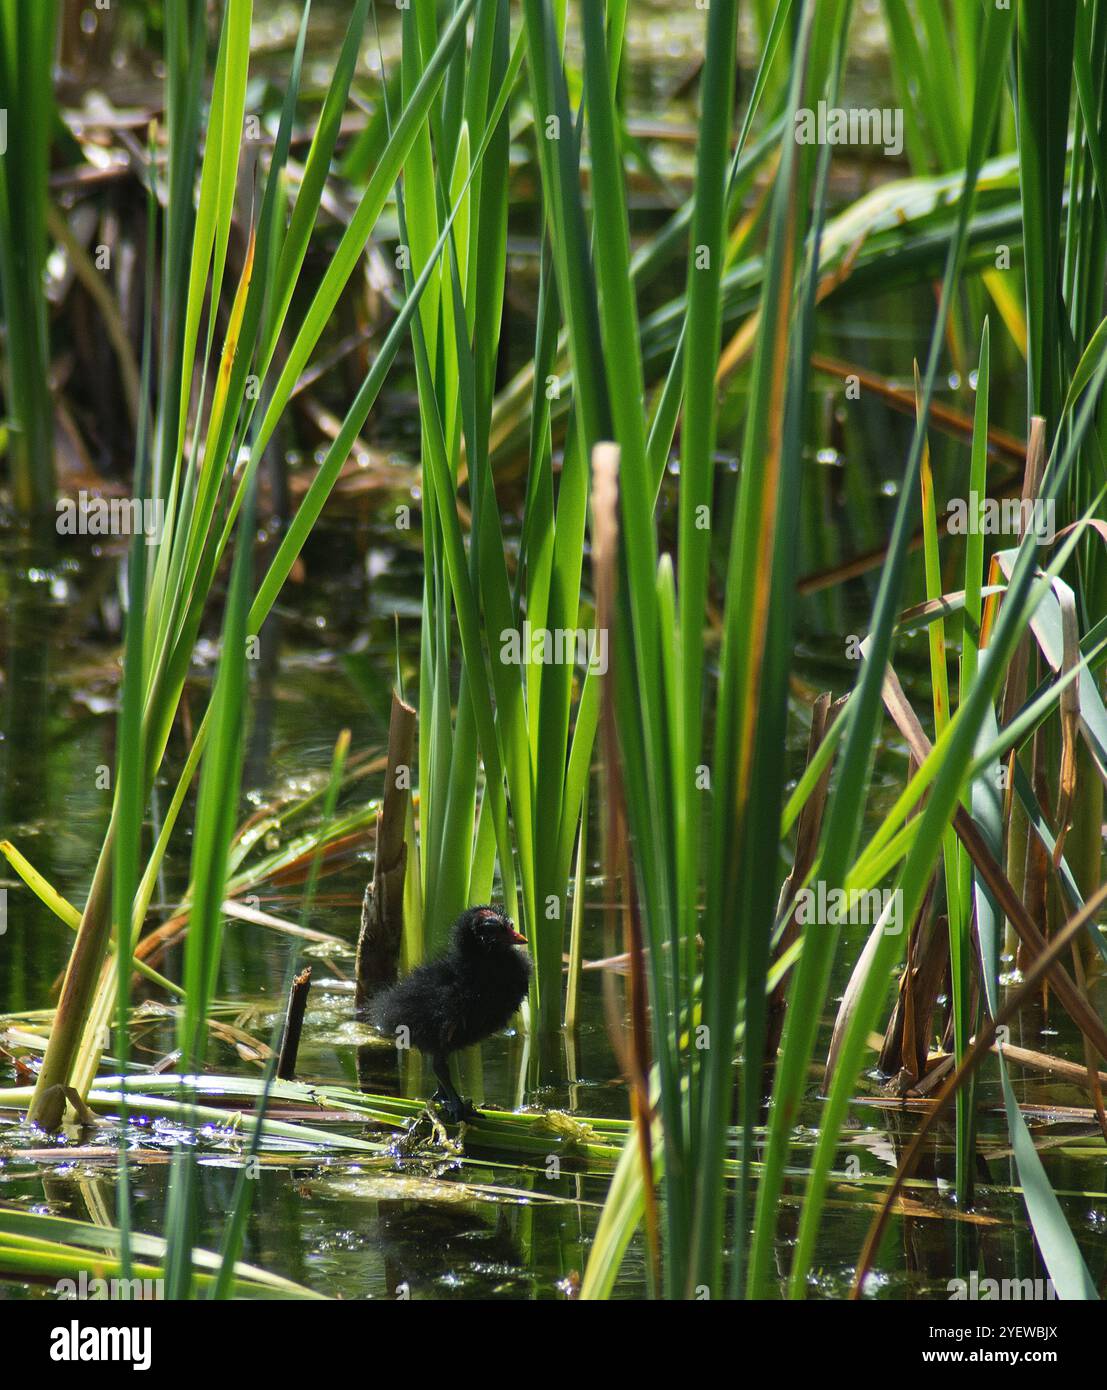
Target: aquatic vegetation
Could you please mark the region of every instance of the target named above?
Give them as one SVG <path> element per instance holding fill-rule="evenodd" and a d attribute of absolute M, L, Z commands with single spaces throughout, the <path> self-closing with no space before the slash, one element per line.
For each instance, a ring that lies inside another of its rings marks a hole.
<path fill-rule="evenodd" d="M 1105 2 L 1003 7 L 887 0 L 878 21 L 847 0 L 705 6 L 683 166 L 673 131 L 641 123 L 633 6 L 544 0 L 344 7 L 320 67 L 312 50 L 324 5 L 305 0 L 274 92 L 253 0 L 164 4 L 164 121 L 121 139 L 146 220 L 136 364 L 131 500 L 155 509 L 126 545 L 110 820 L 80 907 L 8 826 L 0 847 L 27 895 L 76 935 L 57 1000 L 16 994 L 1 1025 L 12 1070 L 0 1111 L 27 1113 L 11 1152 L 77 1118 L 117 1157 L 116 1207 L 98 1229 L 0 1208 L 0 1274 L 87 1272 L 90 1247 L 122 1278 L 164 1277 L 170 1296 L 301 1295 L 303 1287 L 242 1261 L 261 1195 L 246 1170 L 319 1158 L 365 1168 L 322 1185 L 345 1200 L 449 1205 L 575 1203 L 579 1234 L 551 1256 L 559 1288 L 589 1299 L 617 1294 L 634 1250 L 641 1293 L 664 1298 L 802 1298 L 820 1291 L 827 1214 L 843 1203 L 867 1216 L 836 1294 L 871 1295 L 892 1219 L 922 1210 L 954 1231 L 962 1274 L 984 1191 L 1024 1203 L 1037 1256 L 1062 1299 L 1102 1293 L 1103 1233 L 1079 1229 L 1011 1069 L 1051 1072 L 1089 1093 L 1090 1153 L 1107 1141 L 1103 1094 L 1107 595 L 1103 276 L 1107 245 Z M 383 732 L 389 693 L 414 723 L 414 757 L 329 727 L 313 734 L 331 766 L 282 802 L 246 781 L 258 654 L 352 472 L 398 437 L 367 504 L 392 556 L 413 561 L 411 645 L 374 646 L 346 654 L 346 672 Z M 525 932 L 534 966 L 511 986 L 510 1108 L 487 1103 L 479 1053 L 460 1059 L 473 1115 L 441 1073 L 447 1038 L 487 1036 L 429 993 L 445 976 L 433 965 L 405 984 L 449 1106 L 381 1094 L 384 1057 L 412 1096 L 431 1088 L 353 1017 L 356 916 L 318 907 L 322 874 L 366 874 L 384 774 L 391 890 L 402 880 L 402 969 L 440 951 L 467 907 L 493 902 Z M 50 5 L 34 24 L 0 0 L 0 35 L 15 35 L 28 64 L 0 66 L 0 105 L 28 84 L 37 139 L 0 166 L 0 260 L 11 493 L 20 513 L 50 506 L 50 343 L 42 288 L 17 257 L 84 257 L 75 208 L 48 206 Z M 327 962 L 326 1008 L 343 1017 L 327 1044 L 361 1085 L 277 1079 L 278 1008 L 309 950 Z M 239 1013 L 227 957 L 227 922 L 251 921 L 278 942 L 281 987 Z M 134 1230 L 132 1176 L 164 1151 L 124 1137 L 153 1116 L 173 1137 L 164 1240 Z M 560 1109 L 587 997 L 618 1089 L 577 1114 Z M 237 1165 L 218 1255 L 197 1235 L 203 1158 Z M 897 106 L 852 104 L 855 48 L 876 28 Z M 293 502 L 280 454 L 304 416 L 317 451 Z M 855 1162 L 865 1109 L 891 1117 L 878 1164 Z M 156 1001 L 161 1057 L 140 1060 L 141 992 Z M 946 1117 L 942 1196 L 916 1163 Z M 994 1113 L 1013 1173 L 1002 1185 L 979 1174 L 997 1142 Z M 887 369 L 867 353 L 876 322 L 892 328 Z M 183 887 L 162 892 L 167 866 L 183 863 Z"/>
<path fill-rule="evenodd" d="M 24 517 L 44 518 L 54 503 L 53 409 L 49 381 L 48 308 L 45 297 L 49 152 L 55 115 L 51 66 L 57 26 L 56 0 L 29 7 L 7 0 L 0 8 L 0 270 L 0 295 L 5 333 L 4 370 L 5 442 L 13 504 Z"/>

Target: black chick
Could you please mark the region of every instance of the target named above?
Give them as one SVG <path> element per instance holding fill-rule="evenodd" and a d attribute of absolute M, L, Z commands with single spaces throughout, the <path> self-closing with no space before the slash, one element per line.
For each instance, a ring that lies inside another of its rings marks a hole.
<path fill-rule="evenodd" d="M 382 1031 L 430 1056 L 440 1087 L 433 1099 L 442 1103 L 447 1116 L 454 1124 L 479 1113 L 456 1090 L 450 1077 L 448 1055 L 482 1040 L 506 1025 L 527 993 L 531 968 L 529 958 L 514 948 L 527 939 L 514 929 L 512 921 L 496 908 L 485 905 L 471 907 L 458 918 L 452 929 L 450 946 L 443 955 L 416 968 L 411 974 L 378 997 L 372 1013 Z"/>

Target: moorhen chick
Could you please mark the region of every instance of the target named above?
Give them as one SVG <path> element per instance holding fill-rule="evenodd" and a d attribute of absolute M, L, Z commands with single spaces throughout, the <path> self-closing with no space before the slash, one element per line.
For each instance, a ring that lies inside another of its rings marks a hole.
<path fill-rule="evenodd" d="M 450 945 L 444 954 L 420 966 L 377 998 L 372 1012 L 381 1031 L 398 1038 L 400 1029 L 408 1030 L 402 1044 L 413 1046 L 429 1056 L 440 1087 L 434 1097 L 454 1124 L 479 1114 L 456 1090 L 450 1077 L 449 1054 L 479 1042 L 506 1025 L 527 993 L 531 968 L 529 958 L 515 948 L 526 941 L 506 915 L 492 906 L 482 905 L 468 908 L 453 925 Z"/>

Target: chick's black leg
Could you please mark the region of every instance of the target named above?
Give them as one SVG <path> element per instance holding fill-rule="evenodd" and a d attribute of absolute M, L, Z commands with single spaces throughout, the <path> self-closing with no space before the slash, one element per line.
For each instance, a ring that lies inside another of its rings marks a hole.
<path fill-rule="evenodd" d="M 432 1062 L 433 1070 L 440 1084 L 439 1089 L 435 1094 L 434 1100 L 441 1103 L 448 1119 L 454 1124 L 475 1117 L 478 1113 L 469 1102 L 465 1101 L 454 1087 L 450 1074 L 447 1055 L 440 1054 L 433 1057 Z"/>
<path fill-rule="evenodd" d="M 440 1084 L 432 1098 L 433 1102 L 445 1104 L 458 1098 L 451 1079 L 447 1057 L 441 1054 L 437 1054 L 432 1057 L 432 1067 Z"/>

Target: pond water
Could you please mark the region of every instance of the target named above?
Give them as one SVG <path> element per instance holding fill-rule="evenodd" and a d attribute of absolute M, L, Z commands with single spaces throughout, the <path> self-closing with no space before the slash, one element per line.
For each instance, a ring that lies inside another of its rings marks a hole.
<path fill-rule="evenodd" d="M 290 1162 L 265 1153 L 243 1258 L 325 1293 L 350 1298 L 379 1297 L 559 1297 L 584 1263 L 606 1189 L 605 1173 L 565 1169 L 552 1179 L 544 1163 L 472 1148 L 464 1154 L 367 1164 L 342 1155 Z M 96 636 L 89 612 L 74 621 L 73 594 L 97 590 L 110 611 L 115 559 L 86 557 L 80 573 L 63 557 L 41 570 L 9 543 L 2 553 L 10 623 L 3 726 L 5 833 L 72 902 L 81 902 L 106 820 L 109 793 L 97 787 L 97 769 L 114 762 L 115 650 Z M 306 582 L 288 588 L 278 616 L 280 654 L 255 674 L 244 811 L 300 796 L 323 785 L 337 730 L 350 728 L 355 750 L 381 747 L 384 703 L 395 655 L 394 615 L 399 610 L 402 664 L 416 656 L 418 572 L 394 536 L 354 517 L 329 519 L 309 549 Z M 960 1221 L 948 1188 L 954 1172 L 950 1129 L 940 1128 L 869 1288 L 885 1296 L 941 1296 L 957 1269 L 978 1268 L 992 1277 L 1041 1277 L 1019 1194 L 997 1085 L 980 1087 L 981 1185 L 974 1210 Z M 358 1086 L 358 1055 L 368 1034 L 353 1018 L 351 982 L 360 899 L 372 865 L 368 843 L 321 879 L 311 925 L 341 941 L 303 947 L 315 974 L 297 1073 L 302 1080 Z M 497 1036 L 482 1047 L 481 1095 L 492 1106 L 534 1105 L 589 1116 L 625 1117 L 628 1103 L 603 1022 L 600 971 L 584 971 L 577 1036 L 563 1038 L 558 1069 L 542 1086 L 528 1088 L 523 1040 Z M 873 1079 L 870 1100 L 853 1106 L 820 1239 L 817 1293 L 843 1296 L 878 1193 L 912 1132 L 913 1114 L 886 1102 Z M 0 1199 L 89 1221 L 114 1213 L 116 1129 L 69 1132 L 54 1145 L 13 1125 L 0 1120 Z M 1032 1122 L 1050 1176 L 1094 1272 L 1102 1250 L 1107 1174 L 1095 1124 L 1062 1110 L 1087 1104 L 1079 1088 L 1055 1081 L 1016 1078 L 1020 1101 L 1039 1108 Z M 241 1137 L 211 1131 L 182 1135 L 179 1124 L 146 1118 L 129 1127 L 134 1227 L 161 1230 L 172 1147 L 184 1137 L 202 1152 L 199 1244 L 217 1248 L 241 1158 Z M 265 926 L 228 921 L 219 990 L 220 1018 L 268 1041 L 280 1016 L 291 942 Z M 8 930 L 1 947 L 0 1013 L 46 1006 L 66 958 L 69 933 L 9 875 Z M 1016 1044 L 1079 1060 L 1081 1047 L 1057 1009 L 1024 1016 Z M 391 1048 L 376 1046 L 367 1065 L 373 1090 L 423 1096 L 430 1090 L 415 1058 L 401 1077 Z M 151 1067 L 174 1048 L 173 1020 L 154 1012 L 131 1039 L 136 1067 Z M 180 835 L 168 857 L 152 919 L 171 916 L 188 882 L 188 837 Z M 298 921 L 303 883 L 266 883 L 256 889 L 262 911 Z M 585 958 L 606 955 L 602 883 L 587 882 Z M 793 1152 L 796 1194 L 820 1118 L 814 1076 Z M 245 1061 L 231 1038 L 214 1038 L 207 1054 L 211 1070 L 261 1075 L 262 1063 Z M 804 644 L 812 681 L 823 682 L 834 662 L 829 638 L 809 631 Z M 635 1244 L 623 1265 L 616 1293 L 632 1298 L 645 1293 L 643 1253 Z M 839 995 L 861 942 L 848 930 L 836 970 Z M 880 752 L 890 788 L 902 777 L 902 753 L 891 744 Z M 157 961 L 164 973 L 179 978 L 179 945 Z M 45 1296 L 46 1290 L 8 1282 L 4 1296 Z M 16 1070 L 0 1053 L 0 1084 L 18 1084 Z M 805 733 L 797 711 L 793 741 L 798 769 Z M 361 782 L 340 807 L 378 790 Z M 193 701 L 198 705 L 206 677 L 199 667 Z M 849 675 L 839 661 L 836 692 Z M 790 1239 L 786 1206 L 780 1240 Z"/>

